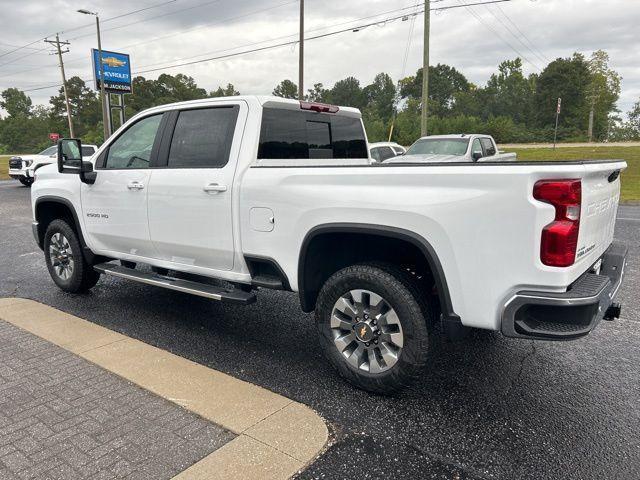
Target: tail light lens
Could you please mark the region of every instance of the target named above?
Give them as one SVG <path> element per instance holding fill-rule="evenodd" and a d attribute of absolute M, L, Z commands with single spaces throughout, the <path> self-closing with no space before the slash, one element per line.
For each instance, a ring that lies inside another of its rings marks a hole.
<path fill-rule="evenodd" d="M 577 179 L 569 179 L 565 180 L 541 180 L 536 183 L 533 190 L 534 199 L 553 205 L 555 209 L 555 220 L 544 228 L 542 232 L 540 257 L 543 264 L 556 267 L 566 267 L 574 264 L 576 254 L 580 222 L 581 200 L 581 181 Z"/>

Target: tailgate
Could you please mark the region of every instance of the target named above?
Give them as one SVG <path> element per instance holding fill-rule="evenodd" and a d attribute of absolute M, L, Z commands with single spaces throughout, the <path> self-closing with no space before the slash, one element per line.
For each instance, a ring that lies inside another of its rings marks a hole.
<path fill-rule="evenodd" d="M 626 162 L 589 163 L 585 164 L 585 171 L 582 181 L 582 205 L 578 243 L 576 258 L 576 264 L 584 262 L 594 263 L 604 252 L 613 240 L 614 231 L 618 205 L 620 196 L 620 173 L 626 166 Z"/>

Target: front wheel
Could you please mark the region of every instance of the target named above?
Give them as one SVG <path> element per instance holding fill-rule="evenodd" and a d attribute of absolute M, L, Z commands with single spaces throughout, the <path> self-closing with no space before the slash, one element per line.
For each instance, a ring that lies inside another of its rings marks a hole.
<path fill-rule="evenodd" d="M 58 287 L 66 292 L 75 293 L 86 291 L 93 287 L 100 278 L 100 274 L 93 269 L 86 261 L 83 255 L 80 242 L 76 233 L 66 221 L 59 219 L 51 222 L 46 231 L 44 241 L 44 248 L 46 264 L 51 277 Z"/>
<path fill-rule="evenodd" d="M 21 184 L 27 187 L 29 187 L 34 183 L 34 179 L 32 178 L 24 177 L 20 177 L 19 180 Z"/>
<path fill-rule="evenodd" d="M 427 326 L 431 320 L 426 295 L 420 291 L 418 284 L 408 273 L 393 265 L 383 264 L 359 264 L 342 269 L 329 278 L 319 293 L 316 311 L 316 321 L 321 345 L 327 358 L 343 377 L 359 388 L 376 393 L 390 393 L 408 385 L 418 378 L 427 362 L 428 344 Z"/>

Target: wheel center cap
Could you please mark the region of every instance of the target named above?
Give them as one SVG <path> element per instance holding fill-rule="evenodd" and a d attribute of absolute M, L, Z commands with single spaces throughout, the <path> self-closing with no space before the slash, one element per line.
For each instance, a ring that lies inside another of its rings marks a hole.
<path fill-rule="evenodd" d="M 364 342 L 368 342 L 372 340 L 374 336 L 374 333 L 371 327 L 365 322 L 360 322 L 356 324 L 355 331 L 356 336 L 360 341 Z"/>

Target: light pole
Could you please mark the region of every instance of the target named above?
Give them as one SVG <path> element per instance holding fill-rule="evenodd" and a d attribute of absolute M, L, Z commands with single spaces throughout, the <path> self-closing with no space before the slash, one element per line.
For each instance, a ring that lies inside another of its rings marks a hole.
<path fill-rule="evenodd" d="M 108 139 L 110 135 L 110 128 L 107 111 L 107 99 L 104 84 L 104 67 L 102 59 L 102 55 L 101 40 L 99 18 L 98 13 L 84 9 L 80 9 L 76 12 L 88 15 L 92 15 L 96 17 L 97 36 L 98 48 L 98 57 L 100 72 L 100 92 L 102 108 L 103 123 L 104 141 Z"/>
<path fill-rule="evenodd" d="M 299 72 L 298 95 L 300 101 L 304 100 L 304 33 L 304 0 L 300 0 L 300 16 L 299 20 L 300 24 L 299 31 Z"/>

